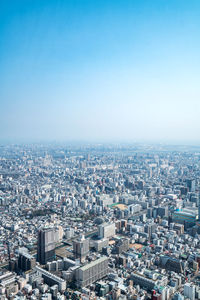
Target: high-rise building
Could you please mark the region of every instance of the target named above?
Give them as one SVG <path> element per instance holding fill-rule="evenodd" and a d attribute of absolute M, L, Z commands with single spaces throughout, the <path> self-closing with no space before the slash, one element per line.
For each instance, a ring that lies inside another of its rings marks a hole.
<path fill-rule="evenodd" d="M 200 223 L 200 194 L 199 192 L 199 196 L 198 209 L 198 219 Z"/>
<path fill-rule="evenodd" d="M 115 234 L 115 223 L 104 223 L 98 226 L 98 234 L 99 238 L 110 238 L 114 236 Z"/>
<path fill-rule="evenodd" d="M 28 251 L 22 248 L 22 249 L 19 250 L 18 264 L 18 268 L 23 271 L 27 271 L 32 269 L 36 264 L 36 260 L 33 256 L 28 253 Z"/>
<path fill-rule="evenodd" d="M 41 264 L 45 264 L 49 261 L 54 259 L 55 257 L 55 232 L 53 228 L 45 228 L 38 231 L 38 241 L 37 258 L 37 262 L 38 260 Z"/>
<path fill-rule="evenodd" d="M 105 256 L 98 258 L 98 259 L 87 264 L 77 269 L 76 269 L 75 273 L 76 283 L 78 287 L 85 287 L 100 279 L 104 277 L 108 274 L 108 258 Z"/>
<path fill-rule="evenodd" d="M 62 226 L 57 226 L 55 229 L 55 243 L 57 243 L 61 242 L 63 238 L 63 234 L 64 234 Z"/>
<path fill-rule="evenodd" d="M 195 192 L 195 179 L 189 179 L 186 181 L 187 187 L 188 187 L 190 192 Z"/>
<path fill-rule="evenodd" d="M 195 300 L 195 286 L 189 283 L 186 283 L 184 286 L 184 297 L 189 298 L 191 300 Z"/>
<path fill-rule="evenodd" d="M 148 238 L 151 239 L 152 234 L 156 232 L 156 224 L 154 223 L 149 223 L 151 224 L 146 224 L 144 228 L 145 233 L 149 234 L 148 235 Z"/>
<path fill-rule="evenodd" d="M 173 298 L 173 300 L 184 300 L 184 298 L 180 293 L 176 293 Z"/>
<path fill-rule="evenodd" d="M 73 241 L 73 250 L 75 258 L 79 258 L 81 262 L 84 262 L 86 257 L 89 253 L 89 241 L 87 238 L 86 240 L 83 234 L 80 239 Z"/>
<path fill-rule="evenodd" d="M 168 207 L 166 206 L 164 207 L 158 207 L 157 210 L 157 215 L 163 218 L 164 217 L 168 217 Z"/>

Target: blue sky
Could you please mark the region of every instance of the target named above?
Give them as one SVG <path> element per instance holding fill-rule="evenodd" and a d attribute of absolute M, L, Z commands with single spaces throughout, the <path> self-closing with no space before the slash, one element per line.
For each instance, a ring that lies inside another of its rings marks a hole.
<path fill-rule="evenodd" d="M 5 141 L 101 141 L 144 141 L 200 143 L 200 136 L 200 1 L 176 0 L 130 0 L 101 0 L 97 1 L 77 0 L 0 0 L 0 140 Z"/>

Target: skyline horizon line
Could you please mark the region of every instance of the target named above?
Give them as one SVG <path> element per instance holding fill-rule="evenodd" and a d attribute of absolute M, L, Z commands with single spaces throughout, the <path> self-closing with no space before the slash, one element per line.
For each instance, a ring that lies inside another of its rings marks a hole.
<path fill-rule="evenodd" d="M 135 145 L 145 145 L 170 146 L 181 146 L 200 147 L 200 141 L 191 141 L 187 140 L 183 141 L 157 140 L 116 140 L 112 139 L 114 140 L 90 139 L 92 140 L 86 139 L 82 139 L 84 140 L 78 139 L 11 139 L 7 140 L 3 139 L 0 139 L 0 146 L 5 144 L 10 145 L 27 145 L 36 144 L 34 145 L 41 144 L 48 145 L 52 144 L 57 145 L 55 144 L 82 145 L 130 145 L 128 146 Z"/>

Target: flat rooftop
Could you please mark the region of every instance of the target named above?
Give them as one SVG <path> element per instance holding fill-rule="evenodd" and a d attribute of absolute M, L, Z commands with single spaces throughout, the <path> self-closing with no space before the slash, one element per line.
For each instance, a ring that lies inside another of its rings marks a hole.
<path fill-rule="evenodd" d="M 108 257 L 104 256 L 94 261 L 90 262 L 90 263 L 85 265 L 81 267 L 80 266 L 80 270 L 84 271 L 90 268 L 91 268 L 96 265 L 104 261 L 108 260 Z"/>

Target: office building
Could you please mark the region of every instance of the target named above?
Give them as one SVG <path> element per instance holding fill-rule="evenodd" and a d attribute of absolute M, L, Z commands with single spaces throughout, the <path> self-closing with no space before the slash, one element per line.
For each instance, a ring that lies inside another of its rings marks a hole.
<path fill-rule="evenodd" d="M 18 268 L 23 271 L 28 271 L 32 269 L 34 266 L 35 268 L 36 263 L 36 259 L 31 255 L 24 249 L 20 249 L 19 251 L 18 264 Z"/>
<path fill-rule="evenodd" d="M 118 241 L 117 241 L 115 246 L 113 250 L 113 253 L 120 254 L 123 252 L 124 252 L 128 251 L 129 247 L 129 240 L 127 238 L 123 238 L 121 239 Z"/>
<path fill-rule="evenodd" d="M 189 283 L 186 283 L 184 286 L 184 297 L 189 298 L 191 300 L 195 300 L 195 286 Z"/>
<path fill-rule="evenodd" d="M 197 215 L 198 213 L 195 207 L 195 210 L 190 208 L 191 209 L 182 208 L 184 209 L 174 211 L 172 214 L 172 221 L 176 223 L 182 224 L 186 227 L 185 228 L 191 227 L 195 225 L 197 220 Z"/>
<path fill-rule="evenodd" d="M 58 290 L 60 291 L 64 291 L 66 288 L 66 281 L 63 279 L 43 269 L 38 266 L 37 267 L 36 265 L 35 270 L 40 277 L 41 275 L 44 279 L 44 282 L 51 286 L 57 285 L 58 286 Z"/>
<path fill-rule="evenodd" d="M 132 273 L 131 277 L 131 281 L 132 279 L 134 284 L 138 284 L 141 287 L 147 288 L 148 290 L 152 290 L 154 289 L 156 285 L 156 281 L 152 279 L 147 278 L 144 276 L 136 273 Z"/>
<path fill-rule="evenodd" d="M 157 215 L 163 218 L 164 217 L 168 217 L 168 207 L 166 206 L 164 207 L 158 207 L 157 210 Z"/>
<path fill-rule="evenodd" d="M 100 279 L 104 277 L 108 274 L 108 258 L 105 256 L 102 257 L 83 266 L 77 269 L 75 275 L 77 287 L 85 287 Z"/>
<path fill-rule="evenodd" d="M 199 192 L 199 196 L 198 209 L 198 220 L 200 223 L 200 194 Z"/>
<path fill-rule="evenodd" d="M 73 251 L 75 258 L 79 258 L 81 262 L 84 262 L 86 257 L 89 253 L 89 241 L 87 238 L 86 240 L 83 234 L 80 238 L 80 239 L 73 241 Z"/>
<path fill-rule="evenodd" d="M 195 192 L 195 179 L 189 179 L 186 181 L 187 187 L 188 187 L 190 192 Z"/>
<path fill-rule="evenodd" d="M 55 233 L 53 228 L 45 228 L 41 230 L 39 230 L 38 235 L 38 242 L 37 257 L 37 261 L 41 263 L 41 264 L 45 264 L 49 261 L 53 260 L 55 257 Z"/>
<path fill-rule="evenodd" d="M 108 223 L 104 223 L 100 225 L 99 224 L 98 230 L 98 234 L 99 238 L 110 238 L 114 236 L 115 234 L 115 223 L 112 223 L 108 224 L 110 223 L 106 224 Z"/>

